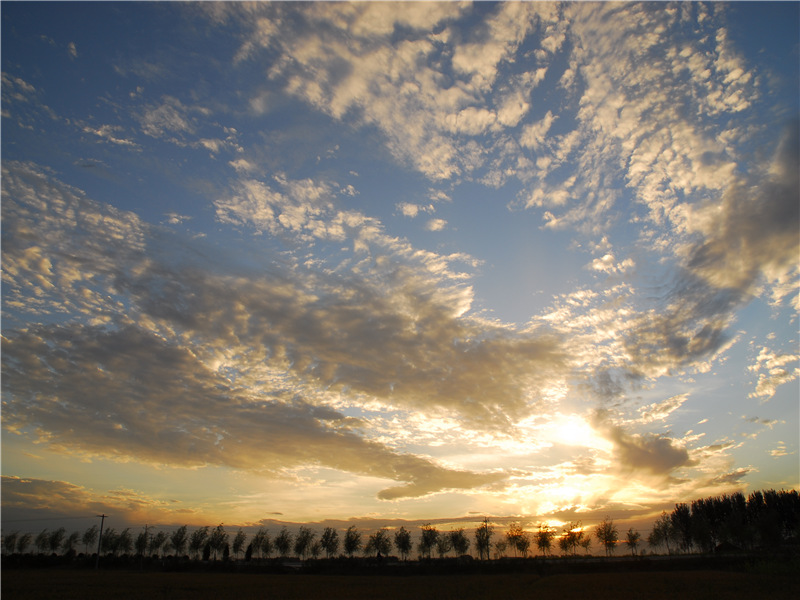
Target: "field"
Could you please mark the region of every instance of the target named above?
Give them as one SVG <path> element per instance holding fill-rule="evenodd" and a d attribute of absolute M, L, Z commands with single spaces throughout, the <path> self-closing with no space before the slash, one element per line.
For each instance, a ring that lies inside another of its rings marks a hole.
<path fill-rule="evenodd" d="M 249 599 L 280 600 L 296 599 L 355 600 L 433 599 L 440 600 L 542 599 L 567 600 L 620 599 L 719 599 L 800 598 L 800 576 L 787 574 L 699 571 L 562 574 L 543 577 L 533 574 L 463 574 L 457 575 L 355 576 L 287 574 L 281 575 L 230 573 L 181 573 L 44 569 L 2 569 L 2 600 L 75 599 L 140 599 L 245 600 Z"/>

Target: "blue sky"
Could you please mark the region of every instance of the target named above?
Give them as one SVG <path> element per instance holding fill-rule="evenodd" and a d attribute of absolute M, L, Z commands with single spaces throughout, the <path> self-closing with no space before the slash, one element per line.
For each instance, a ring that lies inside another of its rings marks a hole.
<path fill-rule="evenodd" d="M 798 257 L 798 3 L 197 3 L 3 3 L 2 5 L 3 530 L 17 519 L 107 512 L 123 523 L 255 525 L 267 518 L 310 523 L 328 519 L 469 521 L 483 515 L 539 521 L 647 519 L 681 500 L 740 490 L 798 487 Z"/>

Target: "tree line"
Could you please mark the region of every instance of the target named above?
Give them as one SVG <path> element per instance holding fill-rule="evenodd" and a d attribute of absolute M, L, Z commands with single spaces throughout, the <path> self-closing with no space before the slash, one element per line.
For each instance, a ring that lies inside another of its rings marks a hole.
<path fill-rule="evenodd" d="M 81 547 L 86 555 L 99 549 L 101 555 L 154 557 L 175 556 L 197 560 L 242 559 L 247 561 L 291 557 L 302 560 L 343 556 L 386 557 L 394 551 L 405 561 L 416 551 L 420 559 L 468 555 L 473 547 L 481 560 L 510 556 L 527 558 L 534 547 L 540 556 L 551 556 L 556 548 L 564 555 L 576 556 L 581 548 L 587 556 L 595 540 L 609 557 L 622 545 L 634 556 L 643 544 L 642 535 L 632 527 L 621 537 L 617 525 L 607 517 L 594 528 L 593 534 L 578 521 L 565 524 L 560 530 L 542 522 L 534 531 L 528 531 L 518 522 L 511 522 L 505 531 L 497 531 L 487 517 L 470 537 L 463 528 L 443 532 L 430 524 L 421 525 L 415 542 L 410 531 L 404 527 L 394 530 L 383 528 L 368 534 L 360 531 L 353 525 L 342 531 L 327 526 L 320 534 L 304 524 L 294 534 L 285 526 L 274 536 L 264 527 L 249 537 L 241 527 L 232 535 L 221 524 L 216 527 L 202 526 L 190 532 L 186 524 L 169 533 L 144 531 L 134 535 L 129 527 L 119 531 L 109 527 L 101 535 L 97 526 L 67 535 L 66 529 L 44 530 L 37 535 L 15 532 L 2 537 L 2 549 L 5 555 L 31 553 L 77 555 Z M 656 520 L 646 542 L 653 552 L 682 553 L 744 550 L 750 551 L 774 549 L 789 541 L 797 543 L 800 523 L 800 497 L 796 490 L 782 491 L 755 491 L 746 498 L 742 493 L 725 494 L 677 504 L 671 513 L 663 512 Z"/>

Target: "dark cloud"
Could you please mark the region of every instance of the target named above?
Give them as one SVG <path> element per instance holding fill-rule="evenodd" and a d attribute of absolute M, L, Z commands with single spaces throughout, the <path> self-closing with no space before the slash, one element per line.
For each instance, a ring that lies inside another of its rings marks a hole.
<path fill-rule="evenodd" d="M 23 530 L 33 531 L 45 527 L 53 527 L 54 521 L 60 527 L 59 518 L 72 519 L 82 514 L 87 520 L 96 521 L 95 515 L 113 513 L 118 507 L 95 496 L 86 488 L 64 481 L 56 481 L 10 476 L 2 476 L 2 485 L 0 489 L 2 497 L 4 531 Z"/>
<path fill-rule="evenodd" d="M 734 294 L 744 295 L 753 293 L 756 285 L 763 281 L 782 277 L 796 268 L 800 247 L 800 201 L 800 173 L 797 166 L 800 162 L 800 124 L 795 121 L 786 127 L 771 163 L 765 173 L 760 173 L 754 181 L 736 182 L 727 189 L 719 205 L 706 210 L 714 212 L 715 217 L 709 219 L 703 233 L 706 238 L 691 250 L 687 264 L 688 268 L 702 277 L 717 289 L 731 289 Z"/>
<path fill-rule="evenodd" d="M 675 445 L 674 440 L 657 434 L 638 435 L 628 433 L 621 427 L 612 423 L 605 411 L 598 411 L 595 415 L 595 426 L 610 441 L 614 444 L 614 452 L 617 463 L 623 471 L 630 471 L 659 476 L 668 476 L 678 468 L 695 465 L 696 461 L 690 458 L 688 451 L 684 448 Z"/>
<path fill-rule="evenodd" d="M 502 478 L 500 474 L 481 474 L 444 468 L 426 458 L 394 452 L 382 444 L 365 440 L 349 429 L 350 420 L 333 410 L 316 407 L 277 389 L 271 396 L 254 398 L 245 390 L 234 387 L 200 363 L 190 350 L 176 347 L 147 332 L 131 327 L 121 330 L 75 326 L 42 326 L 7 335 L 2 358 L 4 394 L 4 422 L 5 428 L 37 437 L 55 450 L 179 466 L 221 465 L 258 472 L 275 474 L 288 467 L 314 464 L 354 473 L 408 482 L 405 486 L 384 490 L 379 497 L 386 499 L 424 495 L 445 489 L 478 487 Z"/>

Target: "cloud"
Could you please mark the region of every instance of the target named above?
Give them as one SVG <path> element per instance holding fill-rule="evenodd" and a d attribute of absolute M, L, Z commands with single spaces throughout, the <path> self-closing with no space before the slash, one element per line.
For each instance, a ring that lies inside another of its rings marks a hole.
<path fill-rule="evenodd" d="M 606 429 L 609 440 L 615 444 L 615 454 L 619 464 L 623 470 L 639 471 L 660 476 L 668 476 L 676 469 L 696 464 L 690 458 L 687 450 L 675 445 L 674 440 L 655 434 L 640 435 L 627 433 L 619 426 L 610 426 Z"/>
<path fill-rule="evenodd" d="M 447 221 L 443 219 L 438 218 L 436 219 L 432 219 L 427 222 L 424 228 L 429 231 L 442 231 L 447 225 Z"/>
<path fill-rule="evenodd" d="M 133 490 L 118 489 L 102 492 L 68 482 L 13 476 L 3 476 L 1 489 L 5 523 L 25 522 L 24 528 L 34 529 L 49 527 L 61 517 L 69 519 L 76 528 L 79 523 L 86 528 L 97 523 L 97 514 L 112 515 L 114 525 L 121 523 L 138 526 L 143 522 L 184 522 L 188 519 L 198 522 L 203 516 L 194 510 L 184 507 L 181 502 L 149 496 Z M 82 518 L 86 519 L 87 525 L 79 522 Z"/>
<path fill-rule="evenodd" d="M 451 3 L 386 3 L 351 5 L 338 3 L 306 7 L 261 5 L 255 12 L 235 7 L 214 11 L 215 19 L 239 18 L 252 32 L 237 54 L 235 63 L 264 51 L 277 52 L 281 58 L 273 63 L 268 75 L 271 83 L 285 82 L 283 90 L 336 119 L 357 122 L 360 126 L 377 127 L 388 150 L 401 162 L 412 166 L 432 180 L 446 180 L 476 171 L 483 164 L 485 151 L 474 141 L 465 143 L 464 138 L 501 137 L 504 130 L 518 126 L 530 109 L 527 99 L 531 87 L 542 80 L 520 75 L 520 83 L 510 90 L 502 89 L 494 101 L 495 83 L 499 70 L 515 61 L 515 53 L 537 22 L 552 24 L 559 20 L 554 8 L 536 3 L 503 3 L 489 11 L 483 28 L 468 27 L 464 20 L 470 16 L 469 4 Z M 394 31 L 404 32 L 393 38 Z"/>
<path fill-rule="evenodd" d="M 218 465 L 273 474 L 291 465 L 319 464 L 344 471 L 405 482 L 383 494 L 386 498 L 496 482 L 504 476 L 444 467 L 428 458 L 397 452 L 362 435 L 334 405 L 358 405 L 361 395 L 395 409 L 451 414 L 469 427 L 503 429 L 530 410 L 547 381 L 564 376 L 558 340 L 548 335 L 525 334 L 463 315 L 461 287 L 449 284 L 445 266 L 430 261 L 426 271 L 405 263 L 403 246 L 397 255 L 385 254 L 351 267 L 349 273 L 318 272 L 274 262 L 255 271 L 203 246 L 142 222 L 133 215 L 98 204 L 29 165 L 4 164 L 3 211 L 10 234 L 4 237 L 4 301 L 27 313 L 61 315 L 57 322 L 19 328 L 4 323 L 4 428 L 33 437 L 59 451 L 185 466 Z M 278 183 L 292 194 L 324 198 L 323 190 L 310 182 L 282 180 Z"/>
<path fill-rule="evenodd" d="M 796 121 L 787 126 L 770 165 L 764 174 L 750 182 L 734 182 L 726 191 L 721 201 L 690 212 L 688 228 L 691 232 L 701 234 L 704 240 L 688 249 L 687 267 L 717 288 L 732 289 L 743 295 L 757 293 L 756 286 L 763 281 L 776 283 L 773 293 L 776 302 L 780 302 L 785 294 L 797 294 L 800 274 L 796 259 L 800 252 L 800 233 L 796 225 L 800 218 L 800 208 L 796 199 L 800 196 L 800 177 L 796 167 L 800 158 L 800 128 Z"/>
<path fill-rule="evenodd" d="M 78 57 L 78 54 L 76 45 L 73 41 L 68 44 L 68 53 L 71 59 L 74 59 Z"/>
<path fill-rule="evenodd" d="M 151 334 L 131 327 L 119 330 L 79 327 L 39 327 L 4 339 L 4 389 L 15 401 L 3 411 L 6 429 L 33 434 L 53 451 L 184 467 L 223 466 L 274 475 L 294 466 L 318 464 L 342 471 L 407 482 L 405 486 L 385 489 L 378 497 L 386 499 L 422 495 L 452 488 L 478 487 L 502 478 L 503 474 L 481 474 L 444 468 L 425 458 L 394 452 L 379 443 L 367 441 L 351 431 L 348 420 L 341 413 L 307 404 L 296 396 L 278 392 L 257 396 L 235 387 L 197 360 L 190 350 L 169 345 Z"/>
<path fill-rule="evenodd" d="M 134 141 L 117 136 L 116 132 L 122 131 L 122 126 L 103 125 L 99 127 L 84 126 L 83 131 L 99 137 L 113 144 L 133 147 L 137 148 L 140 146 Z"/>
<path fill-rule="evenodd" d="M 762 398 L 765 402 L 774 396 L 779 386 L 797 379 L 800 375 L 800 367 L 797 366 L 800 356 L 793 354 L 778 354 L 765 347 L 762 347 L 757 358 L 757 362 L 749 367 L 750 372 L 759 372 L 757 385 L 755 391 L 749 394 L 749 398 Z"/>
<path fill-rule="evenodd" d="M 666 419 L 670 415 L 677 410 L 687 401 L 689 394 L 685 393 L 667 399 L 662 402 L 653 404 L 640 408 L 641 420 L 644 423 L 649 423 L 654 421 Z"/>

